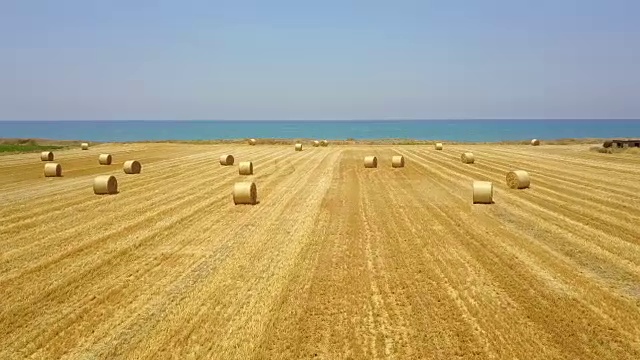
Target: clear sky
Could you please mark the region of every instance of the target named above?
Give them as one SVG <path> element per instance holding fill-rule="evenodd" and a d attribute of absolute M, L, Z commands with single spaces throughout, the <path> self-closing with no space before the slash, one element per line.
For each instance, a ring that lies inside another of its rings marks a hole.
<path fill-rule="evenodd" d="M 276 0 L 155 0 L 1 0 L 0 5 L 0 119 L 384 119 L 537 118 L 640 118 L 640 0 L 424 0 L 420 1 Z"/>

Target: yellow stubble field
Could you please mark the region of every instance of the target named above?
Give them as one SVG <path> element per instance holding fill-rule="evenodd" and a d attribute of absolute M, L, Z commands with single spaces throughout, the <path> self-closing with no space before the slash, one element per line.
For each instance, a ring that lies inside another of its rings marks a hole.
<path fill-rule="evenodd" d="M 0 359 L 93 358 L 349 359 L 636 359 L 640 358 L 640 157 L 628 154 L 602 154 L 588 151 L 588 146 L 446 145 L 441 152 L 430 146 L 330 146 L 294 151 L 293 145 L 202 145 L 141 143 L 104 145 L 55 152 L 57 162 L 63 166 L 62 178 L 44 178 L 39 154 L 0 155 Z M 258 205 L 234 205 L 231 194 L 234 182 L 252 179 L 258 187 Z M 494 205 L 473 205 L 471 184 L 474 179 L 494 182 Z M 91 183 L 96 175 L 116 174 L 120 192 L 116 195 L 94 196 Z M 515 168 L 530 172 L 531 188 L 517 191 L 506 186 L 505 174 Z M 140 175 L 125 175 L 121 163 L 134 158 L 144 165 Z M 238 176 L 238 161 L 254 161 L 254 176 Z M 376 154 L 379 168 L 364 169 L 363 157 Z M 220 166 L 219 156 L 230 152 L 235 158 L 235 166 Z M 112 153 L 113 166 L 98 165 L 98 153 Z M 405 155 L 405 168 L 391 168 L 392 155 Z M 464 165 L 459 158 L 464 151 L 474 152 L 476 163 Z"/>

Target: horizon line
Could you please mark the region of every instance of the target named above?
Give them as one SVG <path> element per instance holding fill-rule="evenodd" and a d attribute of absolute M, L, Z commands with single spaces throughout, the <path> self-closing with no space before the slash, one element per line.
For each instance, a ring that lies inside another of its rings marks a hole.
<path fill-rule="evenodd" d="M 280 122 L 293 122 L 322 121 L 329 122 L 352 121 L 371 121 L 369 122 L 398 121 L 555 121 L 559 120 L 564 121 L 636 121 L 640 120 L 640 116 L 636 118 L 433 118 L 379 119 L 0 119 L 0 122 L 36 122 L 40 121 L 47 122 L 65 122 L 63 121 L 73 122 L 77 121 L 80 122 L 97 121 L 101 122 L 134 121 L 201 121 L 224 122 L 255 122 L 259 121 Z"/>

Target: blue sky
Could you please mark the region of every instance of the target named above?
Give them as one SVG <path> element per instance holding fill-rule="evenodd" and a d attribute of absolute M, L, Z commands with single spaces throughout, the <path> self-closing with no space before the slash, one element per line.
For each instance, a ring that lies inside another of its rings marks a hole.
<path fill-rule="evenodd" d="M 299 0 L 171 1 L 5 0 L 0 2 L 0 119 L 342 119 L 591 118 L 640 118 L 640 0 L 541 0 L 305 1 Z"/>

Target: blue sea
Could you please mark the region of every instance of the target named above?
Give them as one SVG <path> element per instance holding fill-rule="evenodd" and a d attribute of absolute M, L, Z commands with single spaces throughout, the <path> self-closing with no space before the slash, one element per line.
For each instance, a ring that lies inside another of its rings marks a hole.
<path fill-rule="evenodd" d="M 348 121 L 207 121 L 203 120 L 191 121 L 177 121 L 0 121 L 0 138 L 43 138 L 61 140 L 79 140 L 103 142 L 124 142 L 148 140 L 202 140 L 264 138 L 309 138 L 339 140 L 351 138 L 358 139 L 383 139 L 387 138 L 402 139 L 465 141 L 500 141 L 511 140 L 575 138 L 590 138 L 640 137 L 640 120 L 452 120 Z"/>

